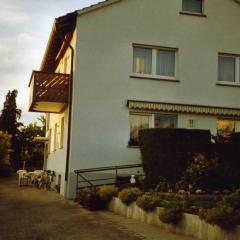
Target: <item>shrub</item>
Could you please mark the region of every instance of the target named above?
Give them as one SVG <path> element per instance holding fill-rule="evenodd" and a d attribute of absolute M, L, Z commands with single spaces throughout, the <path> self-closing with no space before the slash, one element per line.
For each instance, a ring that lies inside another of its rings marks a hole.
<path fill-rule="evenodd" d="M 170 188 L 170 187 L 165 178 L 161 177 L 159 177 L 159 182 L 155 189 L 154 190 L 154 191 L 159 192 L 168 192 Z"/>
<path fill-rule="evenodd" d="M 235 212 L 234 214 L 234 209 L 231 207 L 226 205 L 222 205 L 215 208 L 210 209 L 206 210 L 204 214 L 203 215 L 203 219 L 208 223 L 213 225 L 217 225 L 225 229 L 233 228 L 239 223 L 238 214 L 237 216 Z"/>
<path fill-rule="evenodd" d="M 8 134 L 1 131 L 0 132 L 0 176 L 5 176 L 9 174 L 10 172 L 11 167 L 10 165 L 10 161 L 9 157 L 8 150 L 10 147 L 10 141 L 11 137 Z"/>
<path fill-rule="evenodd" d="M 123 203 L 127 205 L 129 205 L 133 202 L 136 201 L 136 200 L 142 193 L 140 189 L 136 188 L 125 188 L 127 189 L 123 189 L 120 193 L 119 191 L 118 196 Z"/>
<path fill-rule="evenodd" d="M 229 195 L 224 197 L 223 202 L 228 205 L 235 209 L 236 210 L 240 210 L 240 192 L 238 189 L 237 191 Z"/>
<path fill-rule="evenodd" d="M 105 209 L 107 205 L 106 203 L 107 202 L 102 200 L 96 190 L 89 192 L 85 192 L 81 193 L 79 197 L 80 203 L 83 207 L 93 211 L 96 211 Z"/>
<path fill-rule="evenodd" d="M 170 185 L 175 185 L 176 182 L 179 181 L 185 171 L 187 164 L 192 158 L 195 152 L 203 153 L 207 155 L 210 150 L 211 142 L 210 143 L 211 138 L 210 131 L 202 130 L 176 129 L 145 129 L 140 131 L 139 139 L 140 141 L 140 147 L 142 156 L 143 166 L 146 176 L 146 184 L 148 188 L 155 188 L 159 181 L 160 176 L 164 177 Z"/>
<path fill-rule="evenodd" d="M 161 199 L 159 195 L 152 193 L 147 193 L 143 194 L 144 195 L 138 197 L 136 201 L 137 206 L 138 206 L 144 210 L 147 211 L 153 211 L 156 207 L 160 205 Z"/>
<path fill-rule="evenodd" d="M 117 196 L 118 190 L 118 188 L 114 186 L 105 186 L 107 185 L 100 187 L 98 191 L 98 193 L 100 197 L 103 201 L 109 202 L 113 197 Z"/>
<path fill-rule="evenodd" d="M 169 224 L 176 224 L 181 220 L 182 216 L 182 209 L 180 207 L 176 207 L 176 206 L 174 207 L 168 207 L 163 209 L 160 213 L 159 217 L 162 222 Z"/>

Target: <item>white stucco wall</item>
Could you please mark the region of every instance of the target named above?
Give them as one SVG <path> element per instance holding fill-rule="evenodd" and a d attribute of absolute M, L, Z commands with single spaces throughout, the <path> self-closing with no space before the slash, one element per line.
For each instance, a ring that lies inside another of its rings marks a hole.
<path fill-rule="evenodd" d="M 52 129 L 51 130 L 50 150 L 50 151 L 47 158 L 47 165 L 46 165 L 48 170 L 52 170 L 56 172 L 56 184 L 60 183 L 59 182 L 59 175 L 61 175 L 61 180 L 60 178 L 61 186 L 60 193 L 65 196 L 65 188 L 66 184 L 65 181 L 66 161 L 67 147 L 68 125 L 68 113 L 69 109 L 66 105 L 66 107 L 62 113 L 56 114 L 50 114 L 48 115 L 49 119 L 49 123 L 48 130 Z M 55 71 L 55 72 L 60 73 L 65 73 L 70 74 L 71 68 L 71 52 L 69 48 L 68 48 L 58 65 Z M 58 142 L 60 143 L 61 123 L 61 119 L 64 118 L 64 129 L 63 144 L 62 148 L 60 145 L 54 150 L 54 134 L 55 124 L 59 125 L 58 126 Z M 76 46 L 76 30 L 75 30 L 70 44 L 75 48 Z M 67 63 L 65 60 L 67 57 Z"/>
<path fill-rule="evenodd" d="M 218 57 L 219 52 L 233 53 L 240 54 L 240 31 L 238 31 L 240 19 L 240 7 L 231 0 L 217 0 L 205 1 L 205 13 L 207 17 L 201 17 L 180 15 L 181 5 L 181 0 L 170 1 L 166 0 L 125 0 L 118 3 L 78 17 L 77 26 L 76 69 L 74 77 L 73 119 L 72 128 L 70 173 L 69 197 L 73 194 L 75 190 L 73 170 L 77 169 L 136 163 L 140 163 L 140 154 L 138 149 L 127 148 L 129 137 L 129 112 L 126 106 L 127 99 L 132 99 L 146 101 L 166 102 L 229 107 L 239 107 L 239 98 L 240 88 L 232 87 L 216 86 Z M 132 58 L 133 52 L 132 43 L 178 48 L 177 57 L 177 77 L 180 81 L 179 83 L 145 79 L 134 79 L 129 77 L 132 72 Z M 187 127 L 188 119 L 196 119 L 197 128 L 211 129 L 212 133 L 216 133 L 216 117 L 189 116 L 180 114 L 178 118 L 179 127 Z"/>

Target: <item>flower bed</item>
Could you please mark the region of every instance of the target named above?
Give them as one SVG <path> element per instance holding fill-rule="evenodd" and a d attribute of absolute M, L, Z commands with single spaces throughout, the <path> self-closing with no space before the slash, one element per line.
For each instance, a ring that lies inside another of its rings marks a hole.
<path fill-rule="evenodd" d="M 197 215 L 188 214 L 184 213 L 181 220 L 177 225 L 170 224 L 166 224 L 160 221 L 159 216 L 163 212 L 163 208 L 158 207 L 153 211 L 147 212 L 137 206 L 135 202 L 127 206 L 127 205 L 123 204 L 119 198 L 113 198 L 109 204 L 108 209 L 113 212 L 132 219 L 138 220 L 145 223 L 156 225 L 166 230 L 174 233 L 178 233 L 186 235 L 191 236 L 204 240 L 240 240 L 240 226 L 236 227 L 234 230 L 230 230 L 226 231 L 217 226 L 213 226 L 207 223 L 200 219 Z"/>

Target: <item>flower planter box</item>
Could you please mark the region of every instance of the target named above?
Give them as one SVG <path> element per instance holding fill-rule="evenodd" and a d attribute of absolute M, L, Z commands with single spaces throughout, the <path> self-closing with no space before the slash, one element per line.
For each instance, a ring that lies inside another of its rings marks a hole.
<path fill-rule="evenodd" d="M 117 214 L 149 224 L 156 225 L 170 232 L 177 233 L 189 236 L 192 236 L 202 240 L 240 240 L 240 226 L 235 229 L 236 230 L 228 231 L 223 230 L 217 226 L 213 226 L 206 223 L 197 216 L 189 214 L 184 214 L 181 222 L 177 225 L 168 224 L 162 223 L 159 219 L 159 214 L 162 208 L 157 208 L 152 212 L 146 212 L 137 206 L 136 203 L 132 203 L 131 205 L 127 206 L 121 202 L 121 200 L 117 198 L 113 198 L 109 204 L 109 210 Z"/>

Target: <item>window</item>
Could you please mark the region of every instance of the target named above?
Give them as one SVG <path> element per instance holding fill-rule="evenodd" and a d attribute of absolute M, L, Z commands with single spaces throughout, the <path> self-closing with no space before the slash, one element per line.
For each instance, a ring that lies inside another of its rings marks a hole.
<path fill-rule="evenodd" d="M 240 83 L 240 74 L 239 76 L 240 68 L 240 62 L 239 57 L 224 54 L 224 55 L 219 54 L 218 59 L 218 81 L 222 81 L 236 83 Z"/>
<path fill-rule="evenodd" d="M 177 116 L 175 115 L 170 115 L 159 114 L 155 115 L 155 122 L 154 124 L 155 128 L 176 128 L 177 126 Z"/>
<path fill-rule="evenodd" d="M 60 144 L 60 148 L 63 148 L 64 142 L 64 117 L 62 117 L 61 120 L 61 129 Z"/>
<path fill-rule="evenodd" d="M 175 79 L 175 75 L 176 69 L 175 71 L 176 59 L 176 49 L 162 48 L 156 48 L 134 47 L 133 50 L 133 71 L 134 75 L 149 77 L 159 79 L 159 78 L 168 79 Z"/>
<path fill-rule="evenodd" d="M 156 72 L 157 70 L 157 75 L 163 76 L 167 76 L 174 77 L 175 73 L 175 52 L 171 51 L 169 51 L 157 50 L 157 65 Z"/>
<path fill-rule="evenodd" d="M 139 144 L 139 131 L 143 129 L 152 128 L 150 127 L 161 128 L 176 128 L 177 126 L 177 115 L 163 114 L 147 114 L 135 113 L 131 113 L 130 116 L 130 139 L 128 145 L 131 146 L 138 146 Z"/>
<path fill-rule="evenodd" d="M 58 147 L 58 124 L 55 124 L 54 131 L 54 151 L 56 151 Z"/>
<path fill-rule="evenodd" d="M 240 120 L 228 119 L 218 119 L 217 122 L 217 134 L 225 137 L 230 135 L 231 134 L 235 132 L 240 132 Z"/>
<path fill-rule="evenodd" d="M 140 130 L 150 128 L 151 122 L 151 115 L 146 115 L 134 114 L 130 114 L 130 138 L 129 145 L 132 146 L 138 146 L 139 142 L 139 132 Z"/>
<path fill-rule="evenodd" d="M 152 72 L 152 50 L 150 49 L 135 47 L 134 46 L 133 59 L 133 71 L 134 73 L 143 74 L 151 74 Z"/>
<path fill-rule="evenodd" d="M 49 129 L 49 133 L 48 138 L 49 139 L 48 146 L 48 153 L 50 154 L 51 153 L 52 141 L 52 129 Z"/>
<path fill-rule="evenodd" d="M 203 12 L 203 0 L 183 0 L 182 5 L 182 11 L 184 12 L 188 12 L 202 14 Z"/>

